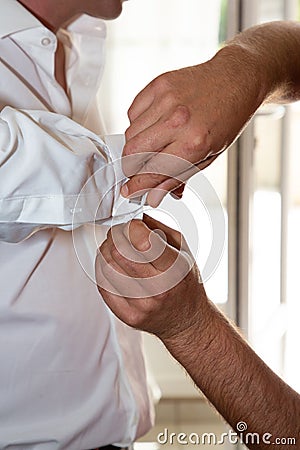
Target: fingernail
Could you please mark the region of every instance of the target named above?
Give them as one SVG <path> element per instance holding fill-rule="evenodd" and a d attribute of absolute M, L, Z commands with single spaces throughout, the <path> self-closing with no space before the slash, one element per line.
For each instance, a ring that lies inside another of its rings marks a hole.
<path fill-rule="evenodd" d="M 128 190 L 127 184 L 124 184 L 121 189 L 121 191 L 120 191 L 122 196 L 124 197 L 128 197 L 129 193 L 129 188 Z"/>
<path fill-rule="evenodd" d="M 176 200 L 180 200 L 181 198 L 181 197 L 172 192 L 170 192 L 171 197 Z"/>

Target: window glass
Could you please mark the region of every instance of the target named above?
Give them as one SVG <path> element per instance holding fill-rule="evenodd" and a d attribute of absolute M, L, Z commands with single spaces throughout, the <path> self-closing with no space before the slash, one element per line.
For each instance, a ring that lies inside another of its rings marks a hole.
<path fill-rule="evenodd" d="M 209 4 L 195 0 L 184 2 L 180 0 L 132 0 L 124 3 L 122 15 L 116 20 L 108 23 L 108 35 L 107 62 L 100 94 L 101 104 L 108 133 L 123 133 L 129 124 L 127 116 L 127 111 L 136 94 L 154 78 L 163 72 L 203 62 L 213 56 L 219 46 L 220 32 L 220 16 L 223 24 L 227 13 L 223 3 L 221 14 L 221 0 L 212 0 Z M 185 189 L 183 202 L 189 211 L 194 211 L 196 226 L 195 230 L 190 229 L 191 241 L 198 232 L 198 245 L 196 251 L 197 261 L 201 269 L 204 268 L 212 241 L 210 218 L 205 207 L 199 201 L 195 203 L 195 194 L 189 186 Z M 209 296 L 217 302 L 223 303 L 227 302 L 227 232 L 225 229 L 224 249 L 222 258 L 212 277 L 208 280 L 206 285 Z M 227 158 L 225 154 L 204 173 L 212 185 L 224 208 L 224 214 L 226 223 L 227 175 Z M 153 216 L 176 228 L 176 221 L 170 220 L 170 214 L 154 211 Z M 161 205 L 163 210 L 170 211 L 175 200 L 168 198 Z"/>
<path fill-rule="evenodd" d="M 300 314 L 300 310 L 297 262 L 300 246 L 299 230 L 300 224 L 300 190 L 299 177 L 300 157 L 299 150 L 300 134 L 299 130 L 300 112 L 299 103 L 291 106 L 266 105 L 256 115 L 254 125 L 255 138 L 254 161 L 254 191 L 252 215 L 252 250 L 249 310 L 251 344 L 263 359 L 295 389 L 300 390 L 299 376 L 300 366 L 297 356 L 300 333 L 297 319 Z M 295 2 L 279 0 L 263 0 L 258 3 L 258 22 L 284 19 L 288 11 L 294 11 Z M 295 8 L 295 18 L 299 15 Z"/>

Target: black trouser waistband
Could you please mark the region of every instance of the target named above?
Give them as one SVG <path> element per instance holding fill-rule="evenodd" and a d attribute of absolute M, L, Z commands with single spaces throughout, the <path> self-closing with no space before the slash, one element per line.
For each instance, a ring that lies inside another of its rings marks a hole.
<path fill-rule="evenodd" d="M 95 449 L 92 450 L 128 450 L 128 448 L 122 448 L 111 445 L 106 445 L 108 446 L 99 447 Z"/>

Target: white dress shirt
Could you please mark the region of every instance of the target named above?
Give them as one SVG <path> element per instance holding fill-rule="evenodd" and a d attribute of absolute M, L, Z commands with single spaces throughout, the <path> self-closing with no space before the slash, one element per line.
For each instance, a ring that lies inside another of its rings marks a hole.
<path fill-rule="evenodd" d="M 54 78 L 54 56 L 57 42 L 55 36 L 15 0 L 1 0 L 0 33 L 0 260 L 1 268 L 0 327 L 0 449 L 56 449 L 83 450 L 111 444 L 127 446 L 151 427 L 152 407 L 147 385 L 140 333 L 124 325 L 113 316 L 99 295 L 92 275 L 96 246 L 90 244 L 94 227 L 91 223 L 95 220 L 98 244 L 105 236 L 108 221 L 114 214 L 117 220 L 126 220 L 138 211 L 139 206 L 128 203 L 117 211 L 115 205 L 119 200 L 120 171 L 112 171 L 110 162 L 122 151 L 117 139 L 113 139 L 116 149 L 106 145 L 100 137 L 104 132 L 98 111 L 96 94 L 103 66 L 105 31 L 105 22 L 83 15 L 66 30 L 57 33 L 65 46 L 68 95 Z M 81 198 L 80 215 L 76 216 L 76 201 L 86 181 L 96 174 Z M 73 247 L 72 220 L 75 224 L 76 244 L 80 249 Z M 95 208 L 104 197 L 100 209 Z M 83 259 L 78 258 L 78 249 Z"/>

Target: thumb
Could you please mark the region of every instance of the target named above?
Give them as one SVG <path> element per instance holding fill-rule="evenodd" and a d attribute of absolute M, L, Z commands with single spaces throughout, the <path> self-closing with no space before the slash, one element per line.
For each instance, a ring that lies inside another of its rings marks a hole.
<path fill-rule="evenodd" d="M 150 216 L 144 213 L 143 216 L 143 221 L 151 231 L 161 231 L 165 234 L 168 244 L 174 247 L 178 250 L 179 250 L 184 246 L 188 247 L 184 239 L 184 238 L 180 232 L 171 228 Z"/>

